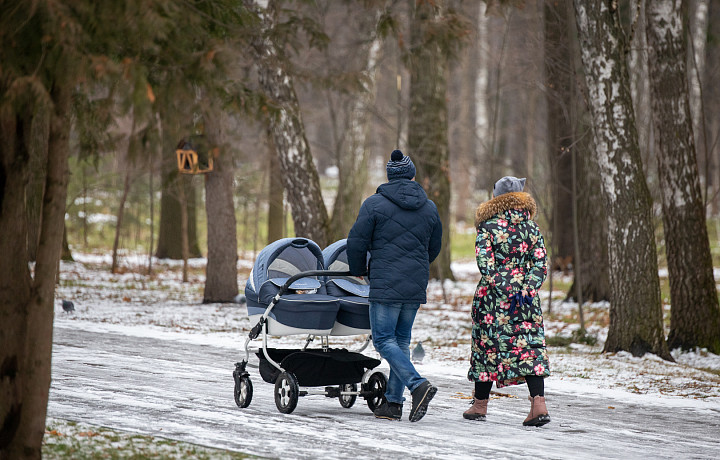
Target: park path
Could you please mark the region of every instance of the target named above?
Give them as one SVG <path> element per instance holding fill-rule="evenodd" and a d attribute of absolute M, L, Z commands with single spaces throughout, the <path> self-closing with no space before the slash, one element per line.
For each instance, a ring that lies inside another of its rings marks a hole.
<path fill-rule="evenodd" d="M 635 403 L 580 391 L 553 391 L 549 380 L 546 395 L 553 422 L 541 428 L 526 428 L 521 425 L 529 407 L 525 386 L 501 389 L 508 396 L 491 400 L 488 422 L 467 422 L 460 416 L 469 403 L 459 395 L 469 393 L 470 387 L 456 367 L 431 362 L 418 368 L 440 389 L 424 419 L 416 423 L 408 423 L 409 401 L 405 404 L 403 422 L 375 420 L 362 398 L 351 409 L 343 409 L 337 400 L 314 396 L 300 398 L 297 409 L 290 415 L 279 414 L 272 399 L 273 386 L 262 381 L 254 368 L 250 370 L 255 392 L 251 406 L 240 410 L 233 401 L 233 364 L 241 358 L 240 350 L 156 338 L 55 327 L 52 376 L 48 416 L 239 451 L 269 458 L 318 459 L 388 458 L 447 459 L 476 458 L 623 458 L 720 458 L 720 407 L 668 407 L 664 401 Z"/>

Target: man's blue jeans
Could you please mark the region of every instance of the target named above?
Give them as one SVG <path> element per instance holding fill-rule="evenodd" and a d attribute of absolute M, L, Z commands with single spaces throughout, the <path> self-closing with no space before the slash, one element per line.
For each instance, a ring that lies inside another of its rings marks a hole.
<path fill-rule="evenodd" d="M 415 317 L 420 305 L 401 303 L 384 304 L 371 302 L 369 309 L 370 321 L 374 346 L 383 359 L 389 363 L 390 369 L 390 374 L 385 395 L 388 402 L 401 403 L 405 400 L 403 393 L 406 386 L 412 393 L 425 379 L 419 375 L 411 361 L 409 347 L 411 339 L 411 332 Z"/>

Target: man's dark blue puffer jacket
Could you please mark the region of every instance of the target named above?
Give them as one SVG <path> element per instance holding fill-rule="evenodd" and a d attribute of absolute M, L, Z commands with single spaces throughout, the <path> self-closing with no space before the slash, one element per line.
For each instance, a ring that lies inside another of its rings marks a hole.
<path fill-rule="evenodd" d="M 350 270 L 354 275 L 364 275 L 366 271 L 366 255 L 368 250 L 371 256 L 369 269 L 370 287 L 369 301 L 381 303 L 425 303 L 430 264 L 440 252 L 442 236 L 442 224 L 435 204 L 430 200 L 420 184 L 407 179 L 395 179 L 379 186 L 376 193 L 363 202 L 356 221 L 349 233 L 347 244 L 347 253 Z"/>

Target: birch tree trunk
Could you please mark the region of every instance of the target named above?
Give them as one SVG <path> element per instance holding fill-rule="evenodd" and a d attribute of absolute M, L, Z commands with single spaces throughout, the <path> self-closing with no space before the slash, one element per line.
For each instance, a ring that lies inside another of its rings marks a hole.
<path fill-rule="evenodd" d="M 279 160 L 284 186 L 291 209 L 296 235 L 311 239 L 324 248 L 329 242 L 328 234 L 329 224 L 328 214 L 322 196 L 319 178 L 306 137 L 298 101 L 292 82 L 292 78 L 284 68 L 278 47 L 267 35 L 275 28 L 277 19 L 274 14 L 274 4 L 270 2 L 268 9 L 263 16 L 263 38 L 255 40 L 253 44 L 254 52 L 258 61 L 260 84 L 273 107 L 268 107 L 268 118 L 272 138 Z"/>
<path fill-rule="evenodd" d="M 417 170 L 416 180 L 422 185 L 431 200 L 436 204 L 443 225 L 442 248 L 441 253 L 431 267 L 431 275 L 440 279 L 454 279 L 450 266 L 450 199 L 449 158 L 447 132 L 448 128 L 446 95 L 447 87 L 448 60 L 432 33 L 433 27 L 438 27 L 438 22 L 442 21 L 443 2 L 430 3 L 410 0 L 412 15 L 411 22 L 410 68 L 410 107 L 408 137 L 408 153 L 414 160 Z"/>
<path fill-rule="evenodd" d="M 208 248 L 205 285 L 202 303 L 233 302 L 238 293 L 237 274 L 237 237 L 235 208 L 233 198 L 233 182 L 234 174 L 231 152 L 224 147 L 223 116 L 206 115 L 207 121 L 205 125 L 209 154 L 214 156 L 214 171 L 205 175 L 207 226 L 207 242 Z M 216 147 L 219 153 L 214 155 Z"/>
<path fill-rule="evenodd" d="M 616 10 L 611 9 L 614 3 L 589 0 L 574 0 L 577 25 L 593 123 L 595 146 L 594 152 L 600 171 L 603 197 L 608 225 L 608 250 L 611 292 L 610 324 L 604 351 L 611 352 L 626 350 L 638 357 L 649 351 L 671 361 L 664 335 L 655 240 L 650 209 L 650 197 L 643 172 L 629 86 L 629 78 L 620 41 L 620 30 Z"/>
<path fill-rule="evenodd" d="M 668 340 L 670 348 L 706 347 L 714 353 L 720 353 L 720 309 L 715 284 L 703 202 L 701 195 L 687 85 L 685 37 L 682 16 L 682 0 L 655 0 L 647 4 L 647 29 L 654 122 L 658 145 L 657 158 L 663 209 L 663 218 L 671 297 L 671 325 Z"/>

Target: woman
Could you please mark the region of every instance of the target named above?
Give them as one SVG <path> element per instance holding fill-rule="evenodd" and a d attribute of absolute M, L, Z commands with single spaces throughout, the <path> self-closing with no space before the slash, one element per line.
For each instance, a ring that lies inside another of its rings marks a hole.
<path fill-rule="evenodd" d="M 538 208 L 532 197 L 523 191 L 525 180 L 507 175 L 495 183 L 492 199 L 480 205 L 476 212 L 476 258 L 481 275 L 472 304 L 472 341 L 471 364 L 467 379 L 475 382 L 472 405 L 463 415 L 468 420 L 485 420 L 489 397 L 493 381 L 499 387 L 527 382 L 530 394 L 531 412 L 522 424 L 526 426 L 542 426 L 550 421 L 544 399 L 544 377 L 550 374 L 544 336 L 544 327 L 538 292 L 546 276 L 546 252 L 542 235 L 536 223 L 532 220 Z"/>

